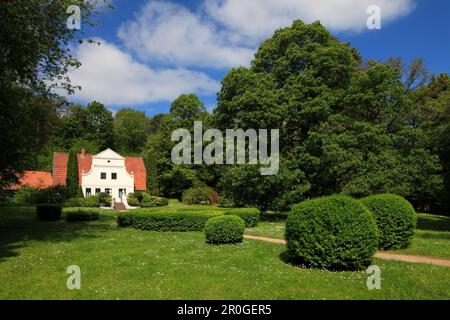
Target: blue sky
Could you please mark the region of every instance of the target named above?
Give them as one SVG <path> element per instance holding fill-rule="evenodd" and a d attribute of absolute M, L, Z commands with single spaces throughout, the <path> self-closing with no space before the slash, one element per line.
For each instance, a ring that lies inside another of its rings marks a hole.
<path fill-rule="evenodd" d="M 137 1 L 113 0 L 114 10 L 104 9 L 98 17 L 99 23 L 96 27 L 83 29 L 87 36 L 98 39 L 102 45 L 73 44 L 73 51 L 82 63 L 82 67 L 70 73 L 73 83 L 81 85 L 82 90 L 69 99 L 74 102 L 85 104 L 93 100 L 99 100 L 113 110 L 129 107 L 145 111 L 148 116 L 168 111 L 171 101 L 182 93 L 195 92 L 209 109 L 215 106 L 217 91 L 220 87 L 220 81 L 232 67 L 249 64 L 258 45 L 278 28 L 287 26 L 295 19 L 301 19 L 308 23 L 319 19 L 336 36 L 359 50 L 364 58 L 383 60 L 391 56 L 400 56 L 407 62 L 416 57 L 424 57 L 428 68 L 433 73 L 450 72 L 450 1 L 442 0 L 275 0 L 214 0 L 180 1 L 146 0 Z M 368 15 L 366 10 L 369 5 L 377 5 L 381 10 L 381 30 L 369 30 L 366 26 Z"/>

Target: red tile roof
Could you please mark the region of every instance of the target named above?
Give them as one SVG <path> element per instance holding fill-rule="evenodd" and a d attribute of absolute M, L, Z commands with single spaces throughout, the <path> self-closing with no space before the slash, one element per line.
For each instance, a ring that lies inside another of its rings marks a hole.
<path fill-rule="evenodd" d="M 134 179 L 135 189 L 141 191 L 145 191 L 146 189 L 146 171 L 144 163 L 142 158 L 138 157 L 126 157 L 125 162 L 126 169 L 129 173 L 134 175 Z"/>
<path fill-rule="evenodd" d="M 15 185 L 9 186 L 8 189 L 11 190 L 15 190 L 19 189 L 24 186 L 27 186 L 37 188 L 46 188 L 52 186 L 52 177 L 51 172 L 39 171 L 25 171 L 23 176 L 19 178 L 19 182 Z"/>
<path fill-rule="evenodd" d="M 134 175 L 134 179 L 135 189 L 139 191 L 146 191 L 146 171 L 144 163 L 142 158 L 138 157 L 125 157 L 125 163 L 126 169 L 129 173 Z M 54 152 L 53 171 L 53 185 L 65 185 L 66 183 L 67 168 L 68 154 L 66 153 Z M 79 180 L 81 184 L 82 172 L 86 173 L 91 170 L 92 162 L 92 154 L 86 154 L 83 158 L 81 154 L 78 154 Z"/>
<path fill-rule="evenodd" d="M 53 184 L 56 185 L 65 185 L 66 183 L 67 166 L 68 154 L 66 153 L 56 152 L 54 153 L 53 164 Z"/>

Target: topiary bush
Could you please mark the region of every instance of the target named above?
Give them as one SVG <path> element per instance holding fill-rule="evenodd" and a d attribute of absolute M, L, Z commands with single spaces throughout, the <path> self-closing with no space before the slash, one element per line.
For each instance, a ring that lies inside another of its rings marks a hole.
<path fill-rule="evenodd" d="M 215 204 L 219 202 L 219 197 L 217 193 L 211 188 L 203 186 L 197 186 L 188 189 L 183 192 L 182 198 L 182 202 L 189 205 L 198 204 L 204 205 Z"/>
<path fill-rule="evenodd" d="M 152 231 L 173 232 L 202 231 L 208 219 L 220 215 L 220 212 L 164 212 L 146 211 L 142 210 L 140 211 L 126 212 L 118 216 L 118 225 L 122 227 L 131 227 L 142 230 Z"/>
<path fill-rule="evenodd" d="M 91 210 L 81 209 L 79 209 L 75 211 L 71 211 L 66 214 L 66 220 L 69 222 L 90 221 L 98 220 L 99 216 L 99 213 L 95 211 Z"/>
<path fill-rule="evenodd" d="M 225 215 L 212 218 L 207 221 L 205 227 L 205 232 L 206 242 L 212 244 L 227 244 L 238 243 L 242 242 L 245 228 L 245 223 L 243 219 L 237 216 L 232 215 L 230 216 Z"/>
<path fill-rule="evenodd" d="M 60 205 L 56 204 L 37 204 L 36 207 L 37 218 L 40 220 L 47 221 L 55 221 L 60 220 L 62 212 L 62 208 Z"/>
<path fill-rule="evenodd" d="M 367 208 L 359 201 L 348 196 L 334 195 L 305 201 L 293 206 L 288 215 L 285 234 L 289 253 L 296 262 L 317 268 L 358 270 L 366 267 L 370 264 L 378 244 L 378 233 L 375 219 Z"/>
<path fill-rule="evenodd" d="M 372 213 L 376 220 L 379 232 L 379 248 L 383 250 L 404 248 L 408 247 L 412 241 L 417 220 L 416 213 L 412 205 L 406 200 L 400 196 L 391 194 L 380 194 L 371 196 L 361 199 L 361 201 Z"/>
<path fill-rule="evenodd" d="M 256 227 L 258 224 L 260 218 L 260 214 L 258 209 L 254 208 L 236 208 L 230 210 L 225 211 L 225 215 L 232 215 L 240 217 L 245 223 L 245 227 Z"/>

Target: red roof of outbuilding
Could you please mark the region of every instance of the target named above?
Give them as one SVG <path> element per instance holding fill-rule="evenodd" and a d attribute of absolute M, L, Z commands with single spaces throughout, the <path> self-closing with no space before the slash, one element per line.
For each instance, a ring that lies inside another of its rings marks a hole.
<path fill-rule="evenodd" d="M 23 176 L 19 177 L 19 182 L 15 185 L 7 187 L 10 190 L 15 190 L 19 189 L 24 186 L 27 186 L 35 188 L 46 188 L 52 186 L 52 176 L 50 172 L 40 171 L 25 171 Z"/>
<path fill-rule="evenodd" d="M 142 158 L 138 157 L 125 157 L 125 163 L 126 169 L 129 173 L 134 175 L 134 179 L 135 189 L 141 191 L 146 191 L 146 171 L 144 163 Z M 66 183 L 68 153 L 54 152 L 53 171 L 53 185 L 65 185 Z M 90 171 L 92 164 L 92 154 L 86 154 L 83 156 L 80 154 L 77 155 L 78 160 L 79 178 L 81 184 L 82 172 L 86 173 Z"/>

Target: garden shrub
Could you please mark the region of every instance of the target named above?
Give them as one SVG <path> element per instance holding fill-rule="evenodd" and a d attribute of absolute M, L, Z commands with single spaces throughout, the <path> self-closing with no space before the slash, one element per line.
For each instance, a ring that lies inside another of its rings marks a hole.
<path fill-rule="evenodd" d="M 207 221 L 205 227 L 205 235 L 207 243 L 216 244 L 222 244 L 237 243 L 242 242 L 244 233 L 245 223 L 243 219 L 237 216 L 232 215 L 227 217 L 226 215 L 212 218 Z"/>
<path fill-rule="evenodd" d="M 211 204 L 215 204 L 219 201 L 219 197 L 217 193 L 212 188 L 201 186 L 197 186 L 188 189 L 183 192 L 182 198 L 182 202 L 189 205 L 198 204 L 204 205 Z"/>
<path fill-rule="evenodd" d="M 375 219 L 367 208 L 359 201 L 345 195 L 334 195 L 305 201 L 293 206 L 288 215 L 285 234 L 287 242 L 287 247 L 293 259 L 300 263 L 314 267 L 330 269 L 363 269 L 369 265 L 377 248 L 378 240 L 378 233 Z"/>
<path fill-rule="evenodd" d="M 58 185 L 56 186 L 51 186 L 47 188 L 42 189 L 38 189 L 37 196 L 37 203 L 59 204 L 63 204 L 66 198 L 66 194 L 65 187 L 63 186 Z"/>
<path fill-rule="evenodd" d="M 235 203 L 234 203 L 233 199 L 232 199 L 228 197 L 220 196 L 220 197 L 217 204 L 219 206 L 217 207 L 228 208 L 232 208 L 236 207 Z"/>
<path fill-rule="evenodd" d="M 91 195 L 93 196 L 89 196 L 82 198 L 80 198 L 79 201 L 80 207 L 85 207 L 92 208 L 99 207 L 100 205 L 100 200 L 99 196 L 95 195 Z"/>
<path fill-rule="evenodd" d="M 39 190 L 37 189 L 26 186 L 24 186 L 15 192 L 14 197 L 14 203 L 21 204 L 36 204 L 37 202 Z"/>
<path fill-rule="evenodd" d="M 110 194 L 103 192 L 97 195 L 99 199 L 99 204 L 100 204 L 107 207 L 111 206 L 112 200 L 112 196 Z"/>
<path fill-rule="evenodd" d="M 260 217 L 259 210 L 255 208 L 237 208 L 225 211 L 225 215 L 232 215 L 240 217 L 245 223 L 245 227 L 256 227 L 258 224 Z"/>
<path fill-rule="evenodd" d="M 380 194 L 371 196 L 361 199 L 362 203 L 371 211 L 376 220 L 379 232 L 379 249 L 391 249 L 406 248 L 411 244 L 413 237 L 416 224 L 416 213 L 412 205 L 406 200 L 400 196 L 391 194 Z"/>
<path fill-rule="evenodd" d="M 71 211 L 66 214 L 66 220 L 70 222 L 87 221 L 89 221 L 98 220 L 99 214 L 98 212 L 91 210 L 81 209 L 79 209 L 75 211 Z"/>
<path fill-rule="evenodd" d="M 15 192 L 14 197 L 14 202 L 18 204 L 46 204 L 44 203 L 53 204 L 60 204 L 64 203 L 65 199 L 65 188 L 62 186 L 53 186 L 46 188 L 39 189 L 37 188 L 33 188 L 28 186 L 24 186 Z"/>
<path fill-rule="evenodd" d="M 64 204 L 65 207 L 80 207 L 80 200 L 82 199 L 76 198 L 70 198 L 66 200 Z"/>
<path fill-rule="evenodd" d="M 269 222 L 275 222 L 286 221 L 288 214 L 284 212 L 275 212 L 277 213 L 269 212 L 271 213 L 267 212 L 265 213 L 261 213 L 260 217 L 260 221 Z"/>
<path fill-rule="evenodd" d="M 138 199 L 134 193 L 129 193 L 127 196 L 127 201 L 128 205 L 135 207 L 141 206 L 140 205 L 140 203 Z"/>
<path fill-rule="evenodd" d="M 164 206 L 168 205 L 168 199 L 161 197 L 156 196 L 152 196 L 146 193 L 142 193 L 142 199 L 140 203 L 141 207 L 145 208 L 150 207 L 155 207 Z"/>
<path fill-rule="evenodd" d="M 205 224 L 209 218 L 221 215 L 221 212 L 172 212 L 134 211 L 125 213 L 118 215 L 118 224 L 122 227 L 132 227 L 137 229 L 151 231 L 174 232 L 197 231 L 203 231 Z"/>
<path fill-rule="evenodd" d="M 61 217 L 62 212 L 62 208 L 60 205 L 56 204 L 39 204 L 37 205 L 36 206 L 36 210 L 37 216 L 39 220 L 50 221 L 55 221 L 60 219 Z"/>

